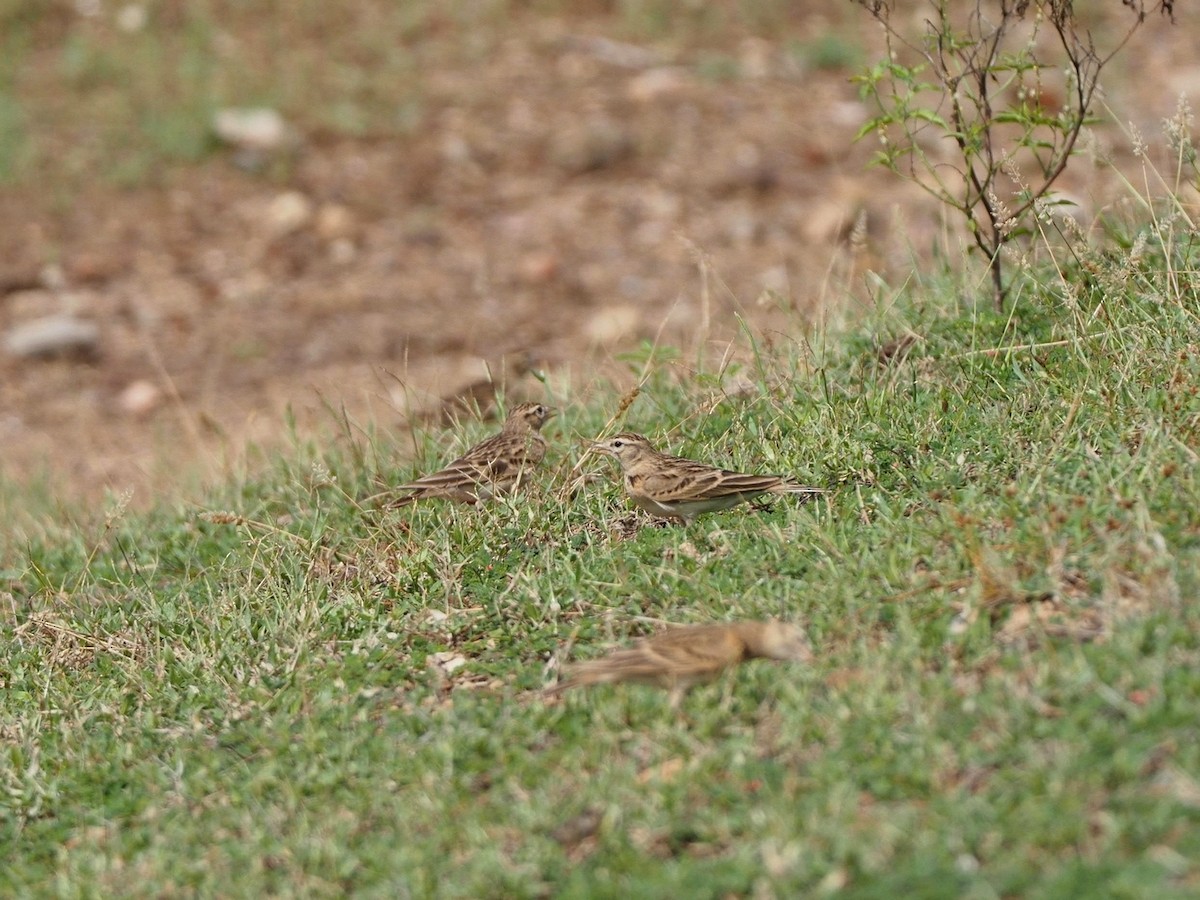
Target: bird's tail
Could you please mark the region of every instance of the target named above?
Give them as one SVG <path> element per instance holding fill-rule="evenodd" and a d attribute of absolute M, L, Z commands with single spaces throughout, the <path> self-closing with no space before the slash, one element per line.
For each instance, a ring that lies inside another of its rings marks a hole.
<path fill-rule="evenodd" d="M 568 678 L 543 688 L 538 691 L 538 696 L 547 699 L 556 697 L 565 691 L 574 687 L 580 684 L 576 679 Z"/>
<path fill-rule="evenodd" d="M 784 481 L 777 490 L 782 493 L 810 496 L 815 496 L 828 493 L 826 489 L 803 485 L 797 482 L 789 481 Z"/>

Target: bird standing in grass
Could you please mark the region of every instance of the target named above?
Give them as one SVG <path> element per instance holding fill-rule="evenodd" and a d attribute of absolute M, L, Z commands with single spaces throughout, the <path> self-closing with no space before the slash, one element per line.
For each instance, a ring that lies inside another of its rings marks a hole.
<path fill-rule="evenodd" d="M 474 446 L 443 469 L 395 489 L 409 493 L 394 500 L 392 505 L 399 506 L 425 498 L 445 498 L 471 504 L 489 499 L 497 494 L 518 488 L 545 456 L 547 443 L 540 429 L 556 412 L 553 408 L 539 403 L 525 403 L 515 407 L 510 411 L 500 432 Z"/>
<path fill-rule="evenodd" d="M 645 436 L 627 432 L 592 444 L 593 449 L 616 458 L 623 472 L 625 490 L 635 504 L 653 515 L 677 519 L 688 525 L 698 514 L 726 509 L 763 494 L 795 494 L 807 496 L 823 493 L 822 489 L 804 486 L 785 476 L 742 474 L 656 451 Z"/>
<path fill-rule="evenodd" d="M 628 682 L 659 686 L 669 691 L 672 709 L 677 707 L 683 695 L 691 686 L 714 678 L 729 667 L 750 659 L 761 658 L 804 662 L 812 659 L 811 646 L 803 629 L 795 625 L 774 620 L 709 625 L 673 627 L 657 635 L 644 639 L 634 648 L 615 651 L 604 657 L 569 666 L 565 680 L 545 690 L 544 694 L 551 695 L 576 686 Z"/>

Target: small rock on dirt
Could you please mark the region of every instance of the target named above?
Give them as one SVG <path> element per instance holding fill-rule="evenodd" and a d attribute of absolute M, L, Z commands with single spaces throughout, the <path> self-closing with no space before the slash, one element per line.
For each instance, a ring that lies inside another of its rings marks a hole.
<path fill-rule="evenodd" d="M 117 399 L 118 405 L 122 412 L 134 417 L 143 417 L 150 413 L 160 404 L 163 394 L 160 388 L 151 381 L 144 379 L 139 379 L 130 383 L 126 388 L 122 390 Z"/>
<path fill-rule="evenodd" d="M 335 203 L 326 203 L 321 206 L 316 214 L 315 227 L 318 236 L 324 240 L 330 242 L 353 237 L 357 229 L 354 215 L 348 207 Z"/>
<path fill-rule="evenodd" d="M 117 13 L 115 23 L 120 30 L 127 33 L 134 33 L 144 30 L 148 20 L 148 13 L 145 5 L 138 3 L 127 3 L 121 7 Z"/>
<path fill-rule="evenodd" d="M 596 117 L 579 127 L 567 129 L 557 134 L 550 149 L 550 159 L 568 174 L 576 175 L 608 168 L 631 155 L 635 149 L 633 138 L 627 130 L 617 123 L 605 117 Z"/>
<path fill-rule="evenodd" d="M 312 218 L 314 213 L 312 202 L 303 194 L 297 191 L 289 191 L 277 195 L 268 205 L 264 219 L 264 225 L 271 235 L 279 237 L 292 233 L 306 226 Z"/>
<path fill-rule="evenodd" d="M 601 345 L 611 343 L 635 331 L 642 318 L 637 307 L 617 304 L 609 306 L 595 313 L 587 320 L 584 330 L 590 340 Z"/>
<path fill-rule="evenodd" d="M 558 256 L 554 253 L 549 251 L 533 251 L 524 255 L 519 261 L 518 268 L 520 278 L 525 284 L 536 285 L 547 284 L 555 279 L 559 273 L 560 263 Z"/>
<path fill-rule="evenodd" d="M 661 98 L 681 94 L 692 82 L 686 70 L 680 67 L 669 66 L 651 69 L 629 79 L 626 90 L 627 95 L 632 101 L 644 103 L 652 102 Z"/>
<path fill-rule="evenodd" d="M 289 130 L 285 120 L 276 109 L 264 108 L 227 108 L 216 111 L 213 122 L 214 133 L 223 141 L 237 148 L 262 153 L 270 153 L 283 149 L 288 142 Z"/>
<path fill-rule="evenodd" d="M 18 358 L 32 359 L 65 356 L 92 357 L 98 352 L 100 334 L 98 326 L 93 322 L 68 315 L 53 315 L 32 320 L 12 328 L 0 338 L 0 344 L 9 355 Z"/>

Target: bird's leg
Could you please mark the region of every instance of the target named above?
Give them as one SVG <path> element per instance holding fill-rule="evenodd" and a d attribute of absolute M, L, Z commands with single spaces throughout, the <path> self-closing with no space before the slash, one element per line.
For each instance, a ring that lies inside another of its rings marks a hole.
<path fill-rule="evenodd" d="M 686 691 L 686 685 L 682 684 L 677 681 L 673 681 L 669 690 L 669 707 L 672 712 L 679 713 L 682 700 Z"/>
<path fill-rule="evenodd" d="M 732 707 L 734 680 L 730 677 L 721 678 L 722 682 L 720 708 L 723 712 L 728 713 Z"/>

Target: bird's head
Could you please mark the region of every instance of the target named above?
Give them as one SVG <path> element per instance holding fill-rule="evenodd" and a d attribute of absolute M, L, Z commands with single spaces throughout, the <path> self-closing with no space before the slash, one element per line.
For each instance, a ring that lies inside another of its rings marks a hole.
<path fill-rule="evenodd" d="M 510 430 L 514 429 L 538 431 L 551 418 L 557 414 L 555 408 L 539 403 L 524 403 L 513 408 L 509 413 L 506 420 L 506 427 Z"/>
<path fill-rule="evenodd" d="M 615 457 L 624 466 L 648 456 L 653 456 L 656 452 L 646 437 L 632 432 L 625 432 L 590 444 L 593 450 Z"/>
<path fill-rule="evenodd" d="M 761 656 L 773 659 L 807 662 L 813 659 L 812 647 L 805 630 L 794 624 L 772 620 L 765 623 L 761 637 Z"/>

